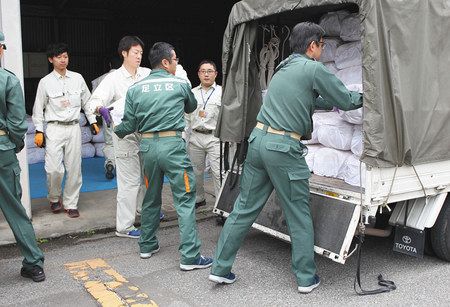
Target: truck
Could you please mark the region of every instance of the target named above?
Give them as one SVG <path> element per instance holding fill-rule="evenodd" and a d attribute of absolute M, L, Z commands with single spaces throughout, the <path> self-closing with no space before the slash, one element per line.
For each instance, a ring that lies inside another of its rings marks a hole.
<path fill-rule="evenodd" d="M 321 17 L 330 12 L 348 11 L 359 18 L 361 28 L 363 107 L 363 151 L 360 158 L 362 177 L 359 186 L 350 185 L 339 179 L 312 174 L 310 181 L 310 202 L 315 234 L 315 252 L 342 264 L 351 256 L 354 236 L 360 234 L 388 237 L 395 231 L 394 250 L 420 258 L 424 251 L 450 262 L 450 130 L 450 51 L 447 34 L 450 29 L 450 2 L 443 0 L 418 0 L 410 1 L 388 0 L 379 1 L 363 0 L 317 0 L 289 1 L 243 0 L 233 6 L 224 35 L 222 63 L 223 83 L 222 107 L 215 133 L 223 142 L 238 143 L 238 150 L 231 169 L 227 172 L 213 211 L 224 219 L 230 214 L 239 191 L 239 177 L 245 158 L 246 140 L 256 124 L 256 116 L 263 102 L 263 93 L 259 80 L 258 49 L 267 24 L 290 28 L 299 22 L 308 21 L 319 23 Z M 252 227 L 283 240 L 290 241 L 284 217 L 275 190 Z"/>

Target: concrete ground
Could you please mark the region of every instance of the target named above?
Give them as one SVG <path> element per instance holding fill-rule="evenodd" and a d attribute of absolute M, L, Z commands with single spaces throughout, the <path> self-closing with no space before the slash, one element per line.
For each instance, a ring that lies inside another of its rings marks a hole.
<path fill-rule="evenodd" d="M 55 214 L 51 212 L 46 198 L 32 199 L 32 206 L 33 225 L 38 239 L 42 242 L 46 239 L 78 234 L 85 233 L 89 234 L 95 232 L 107 232 L 115 230 L 116 208 L 116 198 L 117 190 L 107 190 L 80 194 L 79 205 L 80 217 L 74 219 L 70 218 L 64 213 Z M 168 226 L 176 222 L 177 217 L 175 209 L 173 205 L 172 196 L 169 184 L 164 184 L 163 191 L 163 202 L 162 209 L 166 216 L 160 227 Z M 205 181 L 205 188 L 207 205 L 197 209 L 197 219 L 200 219 L 211 216 L 215 200 L 213 183 L 210 179 Z M 0 245 L 10 244 L 15 242 L 12 232 L 0 210 Z M 139 222 L 139 216 L 136 221 Z"/>

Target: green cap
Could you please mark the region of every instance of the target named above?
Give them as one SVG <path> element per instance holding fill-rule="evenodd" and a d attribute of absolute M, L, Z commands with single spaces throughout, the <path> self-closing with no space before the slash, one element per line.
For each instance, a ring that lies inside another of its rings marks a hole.
<path fill-rule="evenodd" d="M 0 44 L 3 45 L 3 49 L 7 50 L 6 49 L 6 45 L 4 45 L 5 36 L 4 36 L 3 32 L 0 31 Z"/>

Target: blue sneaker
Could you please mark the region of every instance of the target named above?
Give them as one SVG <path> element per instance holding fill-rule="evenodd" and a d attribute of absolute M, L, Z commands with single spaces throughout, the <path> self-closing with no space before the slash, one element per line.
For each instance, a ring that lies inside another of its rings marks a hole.
<path fill-rule="evenodd" d="M 320 282 L 320 277 L 316 274 L 314 277 L 314 281 L 311 285 L 307 286 L 298 286 L 298 291 L 301 293 L 307 294 L 309 293 L 319 286 Z"/>
<path fill-rule="evenodd" d="M 180 264 L 180 269 L 184 271 L 188 271 L 196 269 L 202 269 L 207 268 L 211 266 L 213 262 L 213 259 L 208 257 L 200 256 L 195 262 L 194 264 L 188 264 L 190 265 L 184 264 Z"/>
<path fill-rule="evenodd" d="M 147 253 L 142 253 L 141 251 L 140 256 L 140 258 L 143 259 L 147 259 L 149 258 L 154 254 L 158 252 L 159 252 L 160 248 L 158 245 L 158 248 L 152 251 Z"/>
<path fill-rule="evenodd" d="M 160 212 L 160 221 L 164 219 L 165 218 L 165 214 L 161 211 Z"/>
<path fill-rule="evenodd" d="M 235 274 L 231 272 L 224 276 L 220 276 L 212 274 L 209 275 L 209 280 L 221 284 L 231 284 L 235 282 L 236 278 Z"/>
<path fill-rule="evenodd" d="M 122 232 L 118 232 L 116 231 L 115 235 L 119 237 L 123 237 L 130 238 L 139 239 L 139 238 L 141 234 L 141 230 L 136 228 L 135 228 L 131 230 L 123 233 Z"/>

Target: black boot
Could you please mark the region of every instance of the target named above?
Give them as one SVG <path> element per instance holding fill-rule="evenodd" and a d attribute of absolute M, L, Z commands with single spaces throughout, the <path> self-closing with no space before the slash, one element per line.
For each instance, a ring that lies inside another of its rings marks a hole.
<path fill-rule="evenodd" d="M 30 278 L 35 282 L 40 282 L 45 280 L 45 274 L 43 268 L 40 267 L 36 265 L 30 268 L 22 267 L 21 270 L 21 276 L 26 278 Z"/>

